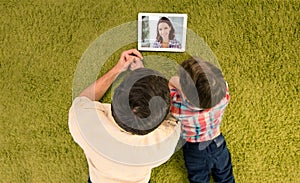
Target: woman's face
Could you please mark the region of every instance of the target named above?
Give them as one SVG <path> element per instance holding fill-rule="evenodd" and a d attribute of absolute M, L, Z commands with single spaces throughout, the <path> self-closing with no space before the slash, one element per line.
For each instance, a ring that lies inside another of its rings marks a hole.
<path fill-rule="evenodd" d="M 162 40 L 167 40 L 169 39 L 169 35 L 171 28 L 167 23 L 162 22 L 162 24 L 161 22 L 158 26 L 159 35 L 164 39 Z"/>

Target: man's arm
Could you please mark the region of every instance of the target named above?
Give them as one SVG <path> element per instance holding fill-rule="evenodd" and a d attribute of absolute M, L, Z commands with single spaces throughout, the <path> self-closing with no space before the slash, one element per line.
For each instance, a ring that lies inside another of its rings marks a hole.
<path fill-rule="evenodd" d="M 96 101 L 100 100 L 114 81 L 120 73 L 127 70 L 131 63 L 139 61 L 140 62 L 141 62 L 142 56 L 136 49 L 132 49 L 123 52 L 117 64 L 109 71 L 92 84 L 82 91 L 79 96 L 84 96 L 94 101 Z M 132 56 L 133 53 L 136 56 Z"/>

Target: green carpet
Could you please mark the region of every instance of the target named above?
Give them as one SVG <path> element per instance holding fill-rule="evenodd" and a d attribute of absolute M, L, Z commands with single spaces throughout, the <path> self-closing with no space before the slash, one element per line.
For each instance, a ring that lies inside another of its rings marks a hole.
<path fill-rule="evenodd" d="M 86 182 L 88 174 L 87 165 L 83 152 L 78 145 L 74 143 L 68 129 L 68 110 L 72 101 L 72 83 L 77 64 L 85 50 L 101 34 L 123 23 L 136 20 L 138 12 L 188 13 L 188 28 L 192 30 L 206 41 L 218 59 L 230 88 L 231 102 L 225 114 L 221 128 L 231 152 L 236 182 L 248 183 L 283 182 L 299 183 L 300 168 L 299 143 L 300 138 L 299 127 L 300 118 L 299 111 L 299 78 L 300 74 L 299 55 L 300 2 L 296 0 L 248 0 L 204 0 L 178 1 L 164 0 L 139 1 L 133 0 L 112 1 L 100 0 L 43 0 L 0 0 L 0 85 L 1 89 L 0 106 L 0 183 L 36 183 L 63 182 L 70 183 Z M 188 182 L 181 151 L 178 151 L 168 162 L 152 171 L 152 183 L 175 183 Z M 181 54 L 165 53 L 163 54 L 181 62 Z M 116 61 L 117 57 L 111 57 L 110 61 Z M 133 44 L 126 47 L 132 48 L 137 45 Z M 109 63 L 105 69 L 110 69 Z"/>

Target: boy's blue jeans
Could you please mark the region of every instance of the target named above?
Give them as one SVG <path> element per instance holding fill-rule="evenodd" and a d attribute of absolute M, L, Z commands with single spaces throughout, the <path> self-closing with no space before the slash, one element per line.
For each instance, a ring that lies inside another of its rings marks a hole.
<path fill-rule="evenodd" d="M 226 144 L 225 140 L 222 134 L 217 137 L 203 150 L 199 150 L 199 143 L 194 143 L 186 142 L 183 147 L 183 153 L 186 167 L 188 172 L 188 176 L 190 183 L 210 183 L 210 173 L 212 174 L 213 178 L 216 183 L 222 182 L 223 183 L 231 183 L 235 182 L 232 169 L 231 156 Z"/>

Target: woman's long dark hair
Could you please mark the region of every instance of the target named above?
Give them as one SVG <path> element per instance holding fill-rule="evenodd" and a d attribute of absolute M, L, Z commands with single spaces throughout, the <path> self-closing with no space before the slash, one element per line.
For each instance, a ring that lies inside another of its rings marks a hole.
<path fill-rule="evenodd" d="M 159 33 L 158 27 L 160 23 L 167 23 L 171 28 L 169 35 L 169 40 L 173 40 L 175 36 L 175 30 L 170 20 L 166 17 L 161 17 L 158 22 L 157 25 L 157 33 L 156 40 L 161 43 L 162 43 L 162 38 Z"/>

